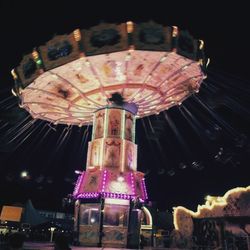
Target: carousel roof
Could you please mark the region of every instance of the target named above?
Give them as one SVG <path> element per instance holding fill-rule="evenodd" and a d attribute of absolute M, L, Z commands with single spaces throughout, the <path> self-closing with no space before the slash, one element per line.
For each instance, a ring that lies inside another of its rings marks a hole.
<path fill-rule="evenodd" d="M 142 117 L 158 113 L 182 102 L 191 94 L 198 91 L 204 76 L 205 61 L 203 51 L 203 42 L 195 40 L 187 31 L 178 31 L 177 27 L 166 27 L 153 22 L 138 24 L 129 22 L 118 25 L 114 24 L 101 24 L 86 30 L 76 30 L 68 35 L 58 35 L 44 45 L 36 49 L 30 54 L 25 56 L 20 64 L 12 73 L 15 79 L 15 87 L 12 92 L 20 98 L 20 106 L 28 110 L 33 117 L 50 121 L 56 123 L 83 125 L 92 123 L 92 117 L 94 111 L 107 105 L 107 100 L 113 93 L 117 92 L 121 94 L 127 103 L 136 103 L 138 110 L 137 116 Z"/>

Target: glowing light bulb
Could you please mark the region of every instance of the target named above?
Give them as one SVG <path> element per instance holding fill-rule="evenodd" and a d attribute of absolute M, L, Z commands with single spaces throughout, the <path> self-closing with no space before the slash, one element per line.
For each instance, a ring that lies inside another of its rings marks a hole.
<path fill-rule="evenodd" d="M 13 75 L 14 80 L 17 79 L 17 75 L 14 69 L 12 69 L 11 71 L 12 77 Z"/>
<path fill-rule="evenodd" d="M 200 50 L 203 49 L 204 45 L 204 41 L 203 40 L 199 40 L 200 42 L 199 48 Z"/>
<path fill-rule="evenodd" d="M 76 172 L 74 173 L 79 175 L 82 174 L 82 171 L 78 170 L 73 171 Z"/>
<path fill-rule="evenodd" d="M 29 173 L 25 170 L 20 173 L 20 177 L 23 179 L 29 179 Z"/>
<path fill-rule="evenodd" d="M 13 88 L 12 87 L 11 92 L 14 96 L 18 96 L 17 95 Z"/>
<path fill-rule="evenodd" d="M 21 174 L 22 179 L 23 178 L 28 176 L 28 175 L 27 171 L 22 171 Z"/>
<path fill-rule="evenodd" d="M 81 40 L 81 33 L 79 29 L 76 29 L 76 31 L 75 29 L 73 33 L 75 41 L 77 42 Z"/>
<path fill-rule="evenodd" d="M 166 60 L 167 56 L 163 56 L 160 60 L 160 62 L 164 62 Z"/>
<path fill-rule="evenodd" d="M 127 24 L 127 31 L 128 33 L 132 33 L 133 31 L 134 26 L 132 21 L 129 21 L 125 24 Z"/>
<path fill-rule="evenodd" d="M 176 37 L 178 34 L 178 27 L 176 26 L 172 26 L 173 30 L 172 33 L 172 37 Z"/>
<path fill-rule="evenodd" d="M 32 56 L 35 61 L 39 59 L 39 56 L 37 51 L 35 49 L 32 53 Z"/>

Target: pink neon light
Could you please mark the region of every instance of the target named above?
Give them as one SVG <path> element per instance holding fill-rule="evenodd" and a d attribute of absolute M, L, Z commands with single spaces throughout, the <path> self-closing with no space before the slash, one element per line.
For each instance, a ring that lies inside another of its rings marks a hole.
<path fill-rule="evenodd" d="M 135 188 L 134 179 L 134 175 L 131 171 L 130 176 L 132 190 L 132 194 L 135 195 Z"/>
<path fill-rule="evenodd" d="M 127 177 L 127 181 L 129 184 L 131 188 L 130 194 L 125 193 L 121 193 L 105 192 L 106 186 L 108 182 L 108 172 L 107 170 L 103 170 L 101 185 L 99 187 L 99 191 L 97 192 L 84 192 L 84 190 L 81 190 L 82 182 L 83 184 L 85 173 L 87 172 L 83 172 L 81 176 L 78 177 L 76 185 L 73 193 L 73 197 L 76 199 L 81 198 L 87 199 L 103 197 L 104 198 L 124 199 L 128 200 L 132 199 L 136 197 L 135 177 L 133 172 L 128 173 Z M 148 199 L 145 182 L 144 178 L 140 180 L 141 190 L 141 196 L 143 197 L 138 197 L 141 202 L 143 202 Z"/>
<path fill-rule="evenodd" d="M 133 195 L 123 194 L 113 193 L 105 192 L 101 195 L 103 195 L 103 197 L 108 198 L 113 198 L 122 199 L 126 199 L 128 200 L 134 197 Z"/>
<path fill-rule="evenodd" d="M 135 198 L 135 196 L 134 195 L 122 194 L 106 192 L 101 193 L 95 192 L 91 192 L 89 193 L 82 193 L 75 196 L 76 199 L 81 198 L 85 198 L 89 199 L 93 198 L 97 198 L 101 196 L 104 198 L 108 198 L 123 199 L 129 200 Z"/>
<path fill-rule="evenodd" d="M 78 194 L 76 198 L 95 198 L 99 197 L 100 194 L 96 192 L 90 192 L 88 193 L 84 193 Z"/>
<path fill-rule="evenodd" d="M 105 190 L 106 181 L 107 177 L 107 170 L 104 170 L 103 174 L 102 185 L 101 192 L 104 192 Z"/>

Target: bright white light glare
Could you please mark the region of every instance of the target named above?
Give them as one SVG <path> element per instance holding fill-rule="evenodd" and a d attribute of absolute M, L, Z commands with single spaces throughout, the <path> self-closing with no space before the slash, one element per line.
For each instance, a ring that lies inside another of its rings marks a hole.
<path fill-rule="evenodd" d="M 95 222 L 95 218 L 91 218 L 90 220 L 92 224 Z"/>
<path fill-rule="evenodd" d="M 27 178 L 28 176 L 28 172 L 26 171 L 22 171 L 20 175 L 22 179 L 23 178 Z"/>
<path fill-rule="evenodd" d="M 82 171 L 78 170 L 73 171 L 76 173 L 74 174 L 80 174 L 78 175 L 82 174 Z"/>
<path fill-rule="evenodd" d="M 124 181 L 124 177 L 120 176 L 116 179 L 120 182 L 123 182 Z"/>

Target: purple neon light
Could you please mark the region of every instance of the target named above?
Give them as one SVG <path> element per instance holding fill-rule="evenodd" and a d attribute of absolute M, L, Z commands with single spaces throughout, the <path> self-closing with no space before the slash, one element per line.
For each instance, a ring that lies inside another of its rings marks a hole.
<path fill-rule="evenodd" d="M 143 193 L 143 196 L 144 200 L 147 200 L 148 198 L 146 187 L 145 183 L 145 179 L 143 178 L 141 181 Z"/>
<path fill-rule="evenodd" d="M 132 171 L 130 174 L 131 185 L 132 189 L 132 194 L 135 195 L 135 188 L 134 179 L 134 175 Z"/>
<path fill-rule="evenodd" d="M 98 198 L 101 194 L 103 198 L 109 198 L 120 199 L 124 199 L 128 200 L 136 197 L 134 195 L 122 194 L 106 192 L 101 193 L 95 192 L 90 192 L 88 193 L 82 193 L 77 195 L 76 197 L 77 199 L 80 198 L 90 198 L 88 199 L 94 198 Z"/>
<path fill-rule="evenodd" d="M 83 178 L 85 174 L 85 172 L 83 172 L 82 175 L 79 176 L 77 180 L 77 181 L 73 194 L 74 197 L 77 196 L 77 195 L 80 191 L 80 187 L 83 180 Z"/>
<path fill-rule="evenodd" d="M 91 198 L 89 199 L 94 198 L 100 197 L 98 196 L 101 195 L 97 192 L 89 192 L 87 193 L 82 193 L 77 195 L 77 198 Z"/>
<path fill-rule="evenodd" d="M 86 172 L 83 172 L 81 176 L 78 177 L 76 185 L 74 190 L 73 195 L 75 199 L 82 198 L 87 199 L 103 197 L 104 198 L 125 199 L 129 200 L 135 198 L 136 196 L 135 177 L 133 172 L 129 172 L 129 180 L 131 189 L 131 193 L 129 194 L 119 193 L 105 192 L 106 185 L 108 180 L 108 176 L 107 175 L 108 171 L 107 170 L 103 170 L 102 180 L 101 185 L 98 192 L 81 192 L 81 186 L 83 182 L 84 178 Z M 143 178 L 140 182 L 142 193 L 142 197 L 138 199 L 142 202 L 143 202 L 148 199 L 148 197 L 145 183 L 145 179 Z"/>
<path fill-rule="evenodd" d="M 134 195 L 122 194 L 114 193 L 106 192 L 105 192 L 101 194 L 104 196 L 102 197 L 107 198 L 111 198 L 122 199 L 126 199 L 128 200 L 134 198 Z"/>
<path fill-rule="evenodd" d="M 107 177 L 107 170 L 104 170 L 103 174 L 102 185 L 101 192 L 104 192 L 105 190 L 106 181 Z"/>

